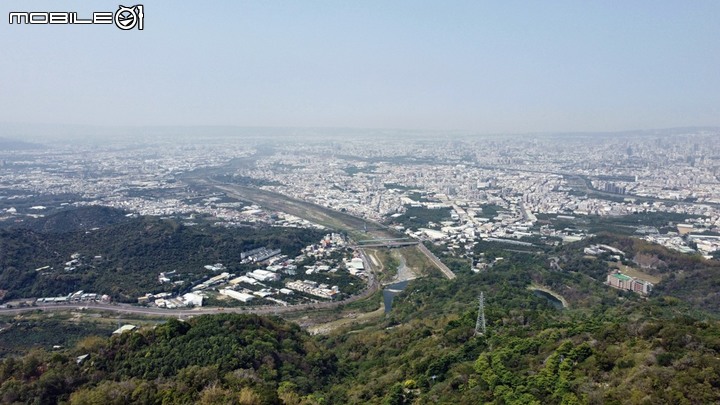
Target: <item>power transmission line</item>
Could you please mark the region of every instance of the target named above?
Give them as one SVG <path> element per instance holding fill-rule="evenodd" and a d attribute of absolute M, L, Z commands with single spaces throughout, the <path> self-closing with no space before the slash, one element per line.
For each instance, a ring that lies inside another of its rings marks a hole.
<path fill-rule="evenodd" d="M 486 321 L 484 307 L 484 294 L 485 293 L 481 292 L 479 298 L 479 303 L 478 314 L 475 329 L 475 336 L 480 335 L 484 336 L 486 333 Z"/>

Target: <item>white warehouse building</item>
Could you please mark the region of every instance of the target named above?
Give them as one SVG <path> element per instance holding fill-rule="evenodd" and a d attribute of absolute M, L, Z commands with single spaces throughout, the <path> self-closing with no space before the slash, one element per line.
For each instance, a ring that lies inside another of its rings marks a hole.
<path fill-rule="evenodd" d="M 280 274 L 265 270 L 260 270 L 255 270 L 247 274 L 250 277 L 262 282 L 271 281 L 280 281 Z"/>
<path fill-rule="evenodd" d="M 220 289 L 219 292 L 220 294 L 225 295 L 240 301 L 246 303 L 250 301 L 255 298 L 253 295 L 236 291 L 229 289 Z"/>

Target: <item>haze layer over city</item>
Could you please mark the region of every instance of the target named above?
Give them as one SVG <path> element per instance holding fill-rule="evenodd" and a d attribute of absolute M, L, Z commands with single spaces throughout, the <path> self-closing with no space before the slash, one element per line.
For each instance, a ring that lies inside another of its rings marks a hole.
<path fill-rule="evenodd" d="M 701 216 L 698 225 L 712 230 L 720 225 L 717 128 L 695 128 L 618 133 L 572 134 L 524 136 L 489 136 L 385 130 L 309 129 L 272 129 L 221 129 L 234 134 L 225 136 L 167 136 L 156 133 L 153 141 L 130 135 L 88 145 L 81 141 L 55 141 L 42 144 L 18 142 L 6 144 L 14 150 L 1 154 L 5 206 L 13 200 L 67 194 L 64 205 L 105 205 L 144 215 L 206 214 L 231 223 L 241 221 L 237 210 L 184 202 L 193 195 L 193 180 L 200 175 L 237 181 L 377 222 L 389 222 L 409 204 L 454 209 L 456 224 L 447 231 L 468 236 L 508 236 L 514 227 L 531 228 L 537 225 L 536 215 L 620 216 L 640 212 L 669 212 Z M 497 221 L 475 220 L 474 209 L 486 204 L 498 205 L 508 213 Z M 6 212 L 2 219 L 21 219 L 27 216 L 40 216 L 60 206 Z M 543 229 L 553 235 L 570 236 L 559 230 Z M 418 202 L 418 195 L 433 202 Z"/>

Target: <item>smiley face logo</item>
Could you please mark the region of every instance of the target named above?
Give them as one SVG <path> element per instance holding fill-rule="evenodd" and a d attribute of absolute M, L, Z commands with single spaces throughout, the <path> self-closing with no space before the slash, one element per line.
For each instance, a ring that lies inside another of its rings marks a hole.
<path fill-rule="evenodd" d="M 130 7 L 119 5 L 119 9 L 115 12 L 114 19 L 115 25 L 122 30 L 129 30 L 135 28 L 137 25 L 139 30 L 143 29 L 143 5 L 137 5 Z"/>

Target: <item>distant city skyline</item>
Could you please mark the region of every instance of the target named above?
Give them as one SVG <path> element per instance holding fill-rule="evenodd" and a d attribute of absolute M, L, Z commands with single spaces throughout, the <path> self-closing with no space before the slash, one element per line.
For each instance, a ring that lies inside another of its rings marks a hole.
<path fill-rule="evenodd" d="M 61 1 L 4 1 L 0 7 L 0 44 L 6 56 L 0 67 L 0 123 L 25 125 L 146 126 L 195 126 L 337 128 L 469 131 L 478 133 L 605 132 L 695 126 L 720 126 L 720 31 L 718 2 L 639 1 L 634 3 L 553 1 L 543 3 L 466 1 L 435 2 L 325 1 L 292 2 L 266 1 L 215 2 L 210 5 L 157 1 L 144 3 L 144 30 L 122 31 L 112 26 L 9 25 L 8 14 L 17 11 L 73 11 L 84 17 L 95 11 L 115 11 L 118 1 Z"/>

